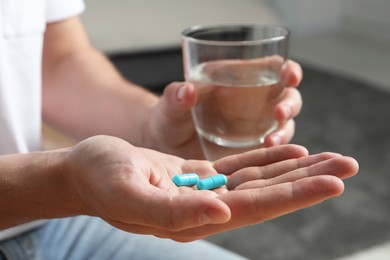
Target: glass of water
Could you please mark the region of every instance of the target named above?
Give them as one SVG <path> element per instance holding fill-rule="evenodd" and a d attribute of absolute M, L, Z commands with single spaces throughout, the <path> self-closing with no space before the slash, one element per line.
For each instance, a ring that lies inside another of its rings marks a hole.
<path fill-rule="evenodd" d="M 257 148 L 263 145 L 265 137 L 277 128 L 278 124 L 274 118 L 274 110 L 277 103 L 281 100 L 284 87 L 280 79 L 281 69 L 288 56 L 289 31 L 285 28 L 277 25 L 259 24 L 219 24 L 213 25 L 194 26 L 185 30 L 182 36 L 183 61 L 186 81 L 193 83 L 198 91 L 198 98 L 196 106 L 192 110 L 192 115 L 205 157 L 210 160 L 215 160 L 227 155 L 238 153 Z"/>

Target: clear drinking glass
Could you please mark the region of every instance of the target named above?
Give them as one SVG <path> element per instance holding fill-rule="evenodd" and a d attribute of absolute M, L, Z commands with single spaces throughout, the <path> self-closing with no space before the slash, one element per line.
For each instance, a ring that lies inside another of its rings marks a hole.
<path fill-rule="evenodd" d="M 257 148 L 262 146 L 266 136 L 277 128 L 278 124 L 274 119 L 274 107 L 280 100 L 285 87 L 280 81 L 281 69 L 288 56 L 289 32 L 286 28 L 277 25 L 259 24 L 218 24 L 212 25 L 195 26 L 184 30 L 182 38 L 183 61 L 186 81 L 191 82 L 195 85 L 198 91 L 198 100 L 196 105 L 192 110 L 192 115 L 205 157 L 211 161 L 227 155 L 238 153 Z"/>

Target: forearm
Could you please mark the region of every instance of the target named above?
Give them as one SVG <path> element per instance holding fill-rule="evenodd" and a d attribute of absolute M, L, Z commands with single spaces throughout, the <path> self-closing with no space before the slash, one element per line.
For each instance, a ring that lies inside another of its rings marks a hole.
<path fill-rule="evenodd" d="M 81 139 L 94 135 L 103 134 L 118 136 L 138 145 L 143 145 L 142 129 L 150 110 L 157 101 L 157 97 L 153 94 L 140 87 L 133 85 L 122 78 L 109 61 L 100 53 L 92 48 L 87 48 L 82 51 L 76 52 L 57 63 L 44 73 L 43 114 L 45 120 L 76 138 Z"/>
<path fill-rule="evenodd" d="M 0 230 L 20 224 L 39 219 L 46 219 L 70 216 L 85 213 L 73 194 L 66 178 L 66 170 L 62 161 L 68 150 L 59 150 L 51 152 L 41 152 L 0 156 Z"/>
<path fill-rule="evenodd" d="M 81 139 L 94 135 L 103 134 L 118 136 L 138 145 L 143 145 L 143 133 L 145 120 L 148 116 L 151 108 L 156 104 L 158 98 L 153 94 L 140 87 L 134 85 L 124 79 L 105 56 L 91 46 L 80 22 L 77 17 L 56 23 L 50 24 L 46 28 L 43 58 L 43 114 L 44 120 L 74 137 Z"/>

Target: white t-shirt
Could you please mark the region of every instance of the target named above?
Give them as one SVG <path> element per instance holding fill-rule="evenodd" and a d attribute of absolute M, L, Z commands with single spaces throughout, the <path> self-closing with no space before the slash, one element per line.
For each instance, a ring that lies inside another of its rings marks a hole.
<path fill-rule="evenodd" d="M 84 9 L 84 0 L 0 0 L 0 155 L 14 153 L 24 153 L 41 149 L 41 77 L 43 36 L 47 23 L 58 21 L 80 14 Z M 0 232 L 0 240 L 22 232 L 39 224 L 39 222 L 30 223 Z"/>

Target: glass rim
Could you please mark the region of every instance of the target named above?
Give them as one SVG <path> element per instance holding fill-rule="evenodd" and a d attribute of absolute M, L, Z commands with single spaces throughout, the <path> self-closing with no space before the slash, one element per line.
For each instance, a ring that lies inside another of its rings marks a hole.
<path fill-rule="evenodd" d="M 182 39 L 196 43 L 201 44 L 213 45 L 220 46 L 237 46 L 252 45 L 263 44 L 280 41 L 289 38 L 290 32 L 287 28 L 283 26 L 278 24 L 266 23 L 249 22 L 247 23 L 223 23 L 205 24 L 195 25 L 187 28 L 182 31 Z M 190 35 L 192 33 L 203 30 L 218 29 L 226 29 L 233 28 L 236 27 L 271 28 L 282 30 L 281 35 L 269 37 L 261 39 L 248 40 L 238 41 L 227 41 L 211 40 L 199 39 Z"/>

